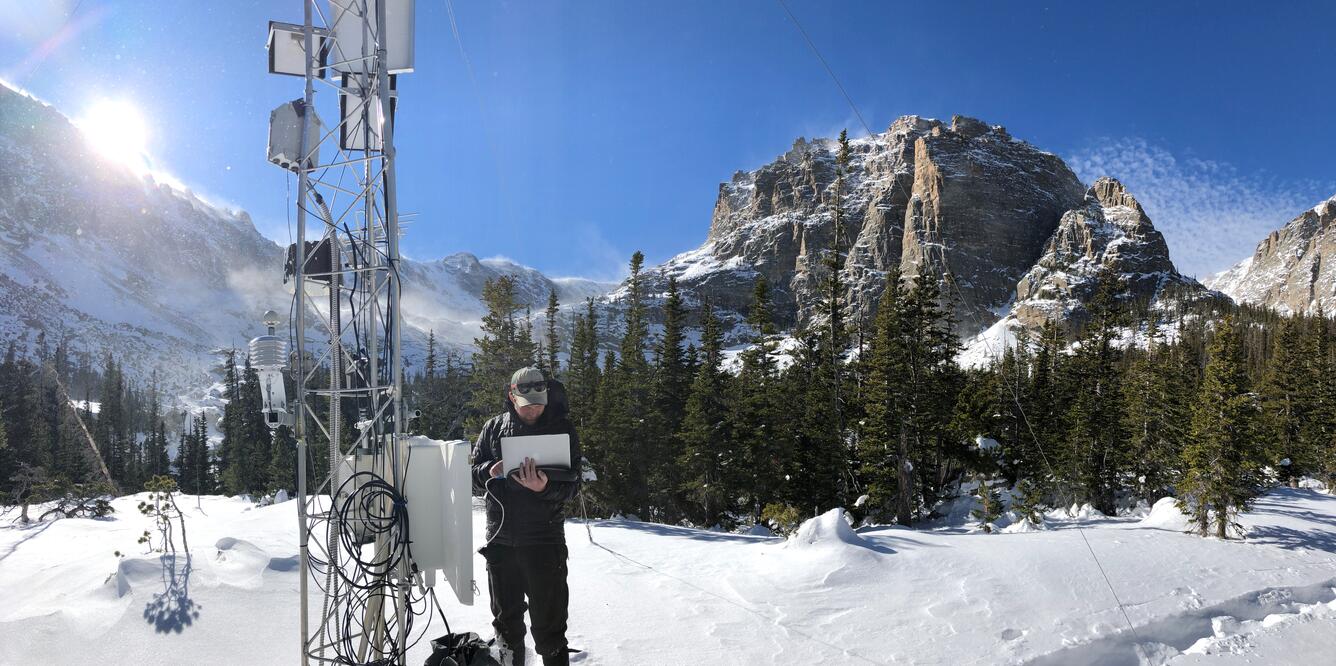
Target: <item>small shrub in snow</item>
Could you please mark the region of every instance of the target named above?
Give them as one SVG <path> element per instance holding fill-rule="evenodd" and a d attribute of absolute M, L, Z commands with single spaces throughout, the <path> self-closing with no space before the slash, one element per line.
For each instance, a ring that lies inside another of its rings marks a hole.
<path fill-rule="evenodd" d="M 154 548 L 150 530 L 144 531 L 138 542 L 147 545 L 151 551 L 176 553 L 176 531 L 173 525 L 173 518 L 179 523 L 182 550 L 189 554 L 183 515 L 175 500 L 177 485 L 175 480 L 167 476 L 159 475 L 151 478 L 145 484 L 145 488 L 148 492 L 148 500 L 139 502 L 138 509 L 142 514 L 153 519 L 159 535 L 158 548 Z"/>
<path fill-rule="evenodd" d="M 765 506 L 762 512 L 762 521 L 768 524 L 776 534 L 786 537 L 792 536 L 801 523 L 801 515 L 796 508 L 786 504 L 772 503 Z"/>
<path fill-rule="evenodd" d="M 53 504 L 37 519 L 41 521 L 53 515 L 64 518 L 84 517 L 89 518 L 101 518 L 111 515 L 114 511 L 110 501 L 114 491 L 113 487 L 106 483 L 72 484 L 61 477 L 43 485 L 39 492 L 40 496 L 53 500 Z"/>
<path fill-rule="evenodd" d="M 1034 484 L 1027 480 L 1022 480 L 1016 487 L 1011 506 L 1012 511 L 1020 521 L 1025 521 L 1037 525 L 1043 523 L 1043 515 L 1045 507 L 1042 494 Z"/>
<path fill-rule="evenodd" d="M 26 463 L 19 463 L 18 470 L 10 478 L 11 489 L 10 493 L 13 503 L 21 507 L 21 511 L 18 521 L 25 524 L 30 522 L 29 513 L 29 504 L 36 500 L 40 500 L 40 491 L 49 481 L 44 467 L 34 467 Z"/>
<path fill-rule="evenodd" d="M 981 482 L 975 490 L 974 495 L 980 505 L 971 512 L 971 516 L 979 522 L 979 528 L 986 533 L 992 533 L 996 527 L 994 523 L 1002 516 L 1002 503 L 997 490 L 986 482 Z"/>

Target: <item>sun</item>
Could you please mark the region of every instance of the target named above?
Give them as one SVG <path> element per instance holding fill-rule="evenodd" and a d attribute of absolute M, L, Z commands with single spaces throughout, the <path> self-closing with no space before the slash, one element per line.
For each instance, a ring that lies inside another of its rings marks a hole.
<path fill-rule="evenodd" d="M 77 123 L 92 148 L 105 157 L 140 171 L 146 170 L 146 152 L 148 133 L 145 121 L 135 106 L 125 100 L 99 100 L 93 104 Z"/>

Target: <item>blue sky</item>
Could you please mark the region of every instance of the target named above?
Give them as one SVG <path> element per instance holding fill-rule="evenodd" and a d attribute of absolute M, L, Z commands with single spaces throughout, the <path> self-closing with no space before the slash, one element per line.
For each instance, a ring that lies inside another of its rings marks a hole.
<path fill-rule="evenodd" d="M 402 77 L 398 135 L 401 209 L 420 213 L 403 242 L 406 255 L 425 260 L 458 251 L 507 256 L 555 275 L 617 276 L 631 252 L 641 248 L 653 263 L 699 245 L 705 236 L 718 185 L 738 169 L 756 168 L 784 151 L 796 136 L 834 135 L 843 126 L 862 134 L 849 107 L 775 0 L 503 2 L 454 0 L 459 30 L 477 79 L 471 81 L 447 21 L 445 0 L 418 0 L 417 73 Z M 908 112 L 945 119 L 958 112 L 1007 126 L 1013 135 L 1065 157 L 1085 180 L 1107 173 L 1124 179 L 1147 207 L 1183 271 L 1203 275 L 1245 257 L 1263 234 L 1336 191 L 1336 85 L 1335 3 L 917 3 L 788 1 L 875 131 Z M 262 159 L 269 110 L 301 95 L 301 79 L 267 75 L 264 43 L 268 19 L 301 22 L 298 0 L 237 0 L 170 3 L 102 0 L 0 1 L 0 76 L 77 117 L 97 98 L 129 99 L 147 119 L 154 163 L 211 199 L 249 210 L 261 231 L 286 243 L 285 174 Z"/>

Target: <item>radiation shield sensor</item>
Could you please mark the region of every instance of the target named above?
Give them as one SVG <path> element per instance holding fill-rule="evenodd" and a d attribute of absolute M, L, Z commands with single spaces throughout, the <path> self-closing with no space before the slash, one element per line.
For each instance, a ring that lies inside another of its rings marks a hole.
<path fill-rule="evenodd" d="M 282 322 L 276 312 L 271 310 L 264 313 L 264 318 L 267 334 L 252 339 L 248 346 L 249 356 L 259 381 L 262 399 L 262 411 L 267 426 L 272 430 L 284 425 L 291 426 L 293 422 L 293 417 L 288 408 L 283 372 L 287 362 L 287 341 L 276 335 L 277 326 Z"/>

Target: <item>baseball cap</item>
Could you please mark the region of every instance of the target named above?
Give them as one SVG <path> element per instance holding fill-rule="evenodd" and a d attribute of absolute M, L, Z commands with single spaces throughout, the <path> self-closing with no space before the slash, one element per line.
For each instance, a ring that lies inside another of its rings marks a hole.
<path fill-rule="evenodd" d="M 526 367 L 516 371 L 511 377 L 509 388 L 513 396 L 515 405 L 519 407 L 537 404 L 546 405 L 548 401 L 548 395 L 545 377 L 539 369 L 532 367 Z"/>

